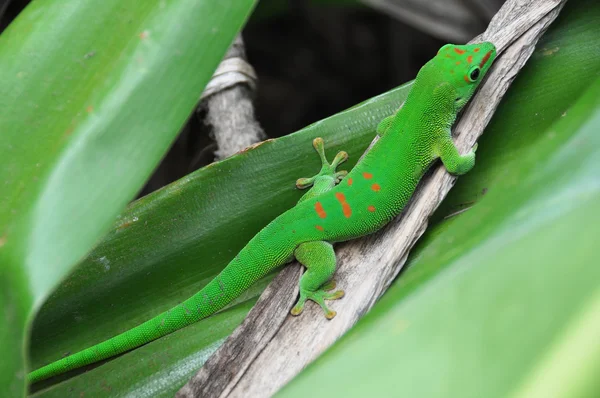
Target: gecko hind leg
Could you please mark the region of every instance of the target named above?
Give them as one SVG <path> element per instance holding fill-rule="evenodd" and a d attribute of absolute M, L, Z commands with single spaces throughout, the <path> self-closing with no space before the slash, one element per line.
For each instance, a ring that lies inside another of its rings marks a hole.
<path fill-rule="evenodd" d="M 343 179 L 347 174 L 346 170 L 338 171 L 336 170 L 339 165 L 348 159 L 348 155 L 346 152 L 342 151 L 337 154 L 331 164 L 327 161 L 324 150 L 324 142 L 322 138 L 318 137 L 313 140 L 313 146 L 321 159 L 322 166 L 320 172 L 315 176 L 308 178 L 301 178 L 296 181 L 296 186 L 300 189 L 305 189 L 312 186 L 313 188 L 302 197 L 301 201 L 318 195 L 329 190 Z"/>
<path fill-rule="evenodd" d="M 332 319 L 337 313 L 329 309 L 324 300 L 334 300 L 344 297 L 344 291 L 340 290 L 333 292 L 327 292 L 335 288 L 335 282 L 331 280 L 336 268 L 336 259 L 333 247 L 330 243 L 322 241 L 304 243 L 298 246 L 294 253 L 297 260 L 306 267 L 306 271 L 302 277 L 299 284 L 300 288 L 300 297 L 298 301 L 291 311 L 292 315 L 296 316 L 301 314 L 308 299 L 320 305 L 324 312 L 327 319 Z"/>

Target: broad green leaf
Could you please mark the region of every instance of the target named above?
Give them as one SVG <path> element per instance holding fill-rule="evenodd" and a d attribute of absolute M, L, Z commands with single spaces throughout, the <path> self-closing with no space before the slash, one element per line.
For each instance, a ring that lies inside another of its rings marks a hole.
<path fill-rule="evenodd" d="M 599 4 L 590 1 L 568 3 L 558 21 L 540 43 L 532 59 L 513 86 L 480 143 L 478 164 L 473 173 L 461 178 L 450 197 L 437 214 L 438 225 L 428 232 L 409 261 L 409 266 L 369 315 L 282 391 L 279 396 L 367 396 L 424 396 L 499 397 L 597 396 L 600 391 L 597 375 L 600 370 L 600 282 L 600 269 L 596 266 L 595 237 L 600 236 L 600 91 Z M 443 221 L 444 216 L 471 205 L 476 199 L 479 203 L 459 217 Z"/>
<path fill-rule="evenodd" d="M 24 386 L 24 337 L 28 320 L 54 287 L 109 229 L 115 218 L 139 190 L 159 161 L 192 111 L 207 81 L 254 5 L 254 0 L 218 1 L 201 0 L 165 1 L 78 0 L 50 1 L 37 0 L 32 2 L 0 36 L 0 179 L 0 309 L 1 313 L 0 344 L 3 359 L 0 363 L 0 390 L 17 396 Z"/>

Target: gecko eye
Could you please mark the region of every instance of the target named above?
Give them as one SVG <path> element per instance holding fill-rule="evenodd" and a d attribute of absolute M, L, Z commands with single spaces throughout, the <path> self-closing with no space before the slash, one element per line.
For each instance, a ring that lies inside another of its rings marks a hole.
<path fill-rule="evenodd" d="M 469 79 L 473 82 L 477 80 L 480 75 L 480 69 L 479 67 L 475 67 L 470 71 L 469 75 Z"/>

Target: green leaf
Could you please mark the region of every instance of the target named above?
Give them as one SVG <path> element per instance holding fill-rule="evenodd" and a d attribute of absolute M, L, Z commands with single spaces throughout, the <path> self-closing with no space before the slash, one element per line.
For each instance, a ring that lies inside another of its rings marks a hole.
<path fill-rule="evenodd" d="M 209 78 L 254 5 L 254 0 L 230 1 L 168 1 L 75 0 L 71 1 L 33 1 L 0 36 L 0 147 L 2 196 L 0 202 L 0 308 L 2 315 L 0 350 L 4 356 L 0 364 L 0 389 L 17 396 L 24 386 L 23 339 L 30 314 L 40 306 L 51 290 L 109 229 L 115 218 L 139 190 L 188 118 Z"/>
<path fill-rule="evenodd" d="M 533 58 L 516 80 L 480 142 L 476 170 L 461 179 L 435 218 L 438 224 L 428 231 L 409 260 L 409 266 L 373 310 L 337 343 L 282 391 L 280 397 L 315 395 L 314 386 L 320 386 L 316 396 L 429 396 L 500 397 L 597 396 L 600 390 L 597 375 L 600 370 L 600 346 L 597 341 L 600 330 L 600 269 L 596 265 L 596 237 L 600 235 L 600 135 L 600 49 L 598 44 L 600 5 L 590 1 L 568 3 L 558 21 L 541 41 Z M 472 206 L 477 204 L 459 217 L 443 218 L 457 211 Z"/>

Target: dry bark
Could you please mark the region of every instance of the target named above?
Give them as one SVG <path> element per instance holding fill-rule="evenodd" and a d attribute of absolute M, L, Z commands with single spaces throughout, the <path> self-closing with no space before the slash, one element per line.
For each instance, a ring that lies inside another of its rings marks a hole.
<path fill-rule="evenodd" d="M 405 262 L 410 249 L 426 229 L 428 220 L 453 185 L 456 179 L 439 164 L 425 176 L 403 213 L 383 229 L 375 234 L 337 246 L 338 268 L 335 277 L 339 287 L 346 291 L 345 299 L 330 304 L 339 314 L 331 321 L 325 320 L 321 308 L 308 304 L 302 316 L 294 317 L 287 315 L 296 299 L 297 285 L 302 269 L 296 264 L 289 266 L 270 284 L 244 322 L 202 368 L 178 393 L 177 397 L 261 397 L 273 395 L 344 333 L 365 313 L 369 310 L 393 280 Z M 511 83 L 532 53 L 538 40 L 560 11 L 566 0 L 508 0 L 491 22 L 487 30 L 472 42 L 492 41 L 502 55 L 496 61 L 478 92 L 473 98 L 454 129 L 455 143 L 463 153 L 474 144 L 483 131 Z"/>
<path fill-rule="evenodd" d="M 212 126 L 212 132 L 218 148 L 215 152 L 217 160 L 226 158 L 244 149 L 267 138 L 265 134 L 255 118 L 253 100 L 257 77 L 251 65 L 247 63 L 244 46 L 241 36 L 238 35 L 227 52 L 203 93 L 201 106 L 207 108 L 206 122 Z"/>

